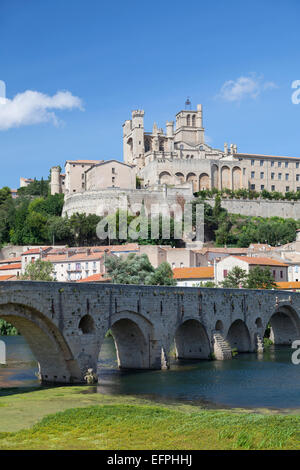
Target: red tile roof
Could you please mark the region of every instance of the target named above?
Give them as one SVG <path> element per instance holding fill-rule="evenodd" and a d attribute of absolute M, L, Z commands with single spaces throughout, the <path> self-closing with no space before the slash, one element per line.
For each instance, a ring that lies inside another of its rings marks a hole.
<path fill-rule="evenodd" d="M 38 247 L 30 249 L 22 253 L 22 257 L 23 255 L 36 254 L 40 254 L 41 252 L 45 252 L 47 249 L 47 251 L 51 249 L 53 247 L 46 246 L 48 247 Z"/>
<path fill-rule="evenodd" d="M 257 257 L 237 256 L 233 256 L 233 257 L 241 260 L 249 264 L 250 265 L 255 265 L 274 266 L 279 266 L 288 267 L 288 265 L 284 263 L 270 258 L 264 257 Z"/>
<path fill-rule="evenodd" d="M 300 282 L 294 281 L 296 282 L 278 282 L 276 283 L 279 289 L 300 289 Z"/>
<path fill-rule="evenodd" d="M 4 270 L 17 269 L 21 269 L 21 263 L 16 264 L 6 265 L 0 266 L 0 270 Z"/>
<path fill-rule="evenodd" d="M 88 277 L 77 281 L 78 282 L 110 282 L 111 278 L 107 277 L 106 278 L 104 274 L 95 274 Z"/>
<path fill-rule="evenodd" d="M 214 278 L 214 268 L 212 267 L 192 267 L 190 268 L 174 268 L 173 271 L 174 279 L 189 279 L 208 278 Z"/>
<path fill-rule="evenodd" d="M 17 262 L 21 262 L 21 257 L 13 257 L 11 258 L 0 260 L 0 265 L 3 264 L 8 264 Z"/>
<path fill-rule="evenodd" d="M 6 281 L 16 276 L 12 275 L 2 275 L 4 276 L 0 276 L 0 282 L 2 281 Z"/>

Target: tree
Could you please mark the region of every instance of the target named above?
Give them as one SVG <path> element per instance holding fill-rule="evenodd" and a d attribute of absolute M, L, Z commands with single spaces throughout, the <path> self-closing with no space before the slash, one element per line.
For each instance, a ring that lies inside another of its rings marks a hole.
<path fill-rule="evenodd" d="M 156 270 L 151 264 L 147 255 L 145 254 L 139 256 L 133 253 L 131 253 L 127 258 L 107 257 L 105 263 L 107 274 L 111 278 L 113 283 L 122 284 L 158 285 L 175 285 L 175 281 L 173 278 L 173 273 L 169 263 L 162 263 Z"/>
<path fill-rule="evenodd" d="M 222 287 L 225 288 L 239 288 L 240 286 L 244 287 L 248 279 L 247 272 L 243 269 L 238 266 L 234 266 L 233 269 L 228 272 L 227 276 L 223 282 L 222 283 Z"/>
<path fill-rule="evenodd" d="M 173 272 L 171 267 L 170 264 L 166 262 L 162 262 L 150 277 L 147 283 L 150 285 L 168 285 L 172 286 L 176 285 L 176 281 L 173 277 Z"/>
<path fill-rule="evenodd" d="M 38 259 L 36 262 L 28 264 L 25 270 L 25 272 L 21 277 L 22 280 L 39 281 L 52 281 L 54 280 L 52 276 L 53 270 L 53 266 L 51 262 Z"/>
<path fill-rule="evenodd" d="M 247 281 L 244 287 L 251 289 L 276 289 L 277 287 L 276 282 L 275 284 L 274 278 L 269 267 L 262 268 L 258 266 L 251 269 L 247 277 Z"/>

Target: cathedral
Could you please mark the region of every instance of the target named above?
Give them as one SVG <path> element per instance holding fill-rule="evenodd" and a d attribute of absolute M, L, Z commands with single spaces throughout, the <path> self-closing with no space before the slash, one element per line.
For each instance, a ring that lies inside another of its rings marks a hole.
<path fill-rule="evenodd" d="M 205 143 L 205 131 L 203 125 L 202 105 L 198 104 L 196 110 L 187 109 L 177 112 L 175 121 L 166 121 L 166 133 L 154 123 L 152 133 L 144 131 L 144 110 L 137 110 L 132 112 L 132 119 L 126 121 L 123 125 L 123 145 L 124 161 L 135 167 L 144 187 L 148 188 L 163 184 L 175 186 L 190 183 L 194 192 L 211 188 L 236 190 L 242 188 L 260 191 L 264 190 L 285 192 L 300 190 L 300 175 L 299 166 L 300 158 L 238 153 L 236 144 L 224 144 L 223 150 L 213 148 Z M 186 105 L 191 104 L 187 100 Z"/>
<path fill-rule="evenodd" d="M 123 162 L 116 160 L 66 160 L 65 171 L 62 175 L 59 167 L 53 167 L 51 173 L 51 194 L 62 192 L 69 196 L 73 194 L 107 190 L 152 191 L 164 188 L 175 188 L 183 193 L 189 188 L 192 193 L 211 188 L 236 190 L 242 188 L 258 191 L 266 190 L 284 193 L 291 191 L 300 191 L 300 158 L 257 154 L 238 153 L 236 144 L 224 144 L 223 150 L 212 147 L 205 142 L 205 134 L 202 105 L 198 104 L 196 110 L 186 109 L 177 112 L 175 121 L 167 121 L 165 131 L 154 123 L 151 133 L 144 130 L 144 110 L 134 110 L 130 120 L 126 120 L 123 125 Z M 190 103 L 187 99 L 186 108 L 191 108 Z"/>

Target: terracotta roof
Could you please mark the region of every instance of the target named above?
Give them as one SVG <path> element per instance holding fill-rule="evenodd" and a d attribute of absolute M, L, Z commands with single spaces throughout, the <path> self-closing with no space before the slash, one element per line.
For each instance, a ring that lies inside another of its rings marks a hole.
<path fill-rule="evenodd" d="M 0 260 L 0 265 L 2 264 L 6 264 L 18 262 L 21 262 L 21 257 L 13 257 L 11 258 Z"/>
<path fill-rule="evenodd" d="M 234 248 L 220 247 L 216 247 L 214 248 L 205 248 L 198 250 L 193 249 L 192 251 L 196 253 L 205 254 L 209 252 L 212 253 L 225 253 L 229 254 L 240 253 L 246 253 L 248 252 L 248 248 Z"/>
<path fill-rule="evenodd" d="M 34 254 L 40 254 L 41 251 L 43 251 L 43 252 L 52 248 L 53 247 L 46 246 L 48 247 L 38 247 L 30 249 L 22 253 L 22 257 L 23 255 Z"/>
<path fill-rule="evenodd" d="M 190 268 L 174 268 L 173 271 L 174 279 L 189 279 L 208 278 L 214 278 L 214 268 L 212 267 L 192 267 Z"/>
<path fill-rule="evenodd" d="M 4 270 L 17 269 L 21 269 L 21 263 L 17 263 L 19 264 L 13 264 L 0 266 L 0 270 Z"/>
<path fill-rule="evenodd" d="M 278 282 L 276 283 L 279 288 L 282 289 L 300 289 L 300 282 L 296 282 L 297 281 L 293 282 Z"/>
<path fill-rule="evenodd" d="M 110 282 L 111 278 L 108 278 L 104 277 L 104 274 L 95 274 L 88 277 L 77 281 L 78 282 Z"/>
<path fill-rule="evenodd" d="M 52 255 L 50 252 L 50 254 L 43 257 L 44 262 L 45 261 L 58 262 L 66 262 L 81 261 L 96 260 L 100 260 L 105 255 L 102 253 L 92 253 L 88 254 L 84 253 L 69 253 L 68 257 L 67 253 L 61 254 L 56 254 Z"/>
<path fill-rule="evenodd" d="M 6 281 L 16 276 L 12 275 L 2 275 L 4 276 L 0 276 L 0 281 Z"/>
<path fill-rule="evenodd" d="M 284 263 L 270 258 L 258 257 L 238 256 L 234 256 L 233 254 L 233 257 L 241 260 L 251 265 L 256 265 L 273 266 L 280 266 L 287 267 L 288 265 Z"/>

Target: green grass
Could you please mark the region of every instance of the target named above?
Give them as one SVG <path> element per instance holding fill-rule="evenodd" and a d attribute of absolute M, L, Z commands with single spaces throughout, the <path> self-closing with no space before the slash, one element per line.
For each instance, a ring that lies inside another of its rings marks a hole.
<path fill-rule="evenodd" d="M 81 392 L 87 387 L 60 387 L 55 388 L 8 395 L 0 397 L 0 449 L 165 449 L 300 449 L 300 415 L 265 414 L 239 411 L 205 410 L 195 406 L 183 405 L 168 405 L 152 404 L 148 401 L 130 396 L 107 396 L 99 394 L 86 394 Z M 55 414 L 49 414 L 49 410 L 56 410 Z M 13 427 L 20 430 L 9 432 Z M 34 416 L 29 418 L 31 412 Z"/>

